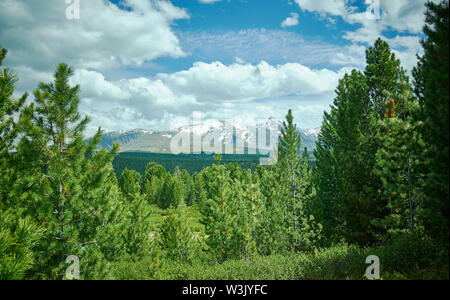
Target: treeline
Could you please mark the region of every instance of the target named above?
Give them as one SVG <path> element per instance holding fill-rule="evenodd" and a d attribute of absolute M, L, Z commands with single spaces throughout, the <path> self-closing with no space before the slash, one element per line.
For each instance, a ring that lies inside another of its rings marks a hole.
<path fill-rule="evenodd" d="M 16 76 L 4 68 L 0 74 L 0 279 L 65 279 L 69 256 L 80 257 L 80 279 L 134 278 L 136 269 L 146 273 L 137 278 L 166 278 L 178 273 L 176 278 L 189 279 L 189 269 L 200 270 L 212 265 L 223 274 L 212 274 L 213 278 L 241 279 L 238 264 L 256 262 L 255 269 L 274 268 L 274 277 L 315 279 L 332 276 L 362 277 L 360 266 L 369 246 L 383 259 L 384 269 L 396 274 L 396 278 L 444 270 L 447 275 L 437 272 L 439 279 L 448 275 L 448 0 L 438 5 L 429 3 L 425 29 L 428 39 L 423 41 L 424 53 L 414 71 L 413 86 L 386 42 L 379 39 L 367 51 L 367 65 L 364 72 L 354 70 L 340 81 L 330 113 L 326 112 L 315 156 L 317 165 L 310 167 L 307 149 L 301 149 L 301 139 L 290 110 L 286 116 L 278 146 L 278 160 L 274 166 L 248 169 L 236 163 L 226 163 L 217 155 L 214 164 L 192 174 L 175 167 L 172 171 L 155 162 L 148 163 L 143 173 L 124 168 L 117 180 L 112 163 L 117 153 L 118 144 L 110 151 L 98 148 L 101 138 L 101 130 L 86 143 L 82 136 L 89 119 L 78 112 L 80 87 L 68 85 L 73 70 L 63 63 L 58 66 L 52 83 L 40 83 L 34 94 L 34 101 L 26 102 L 27 95 L 14 99 Z M 187 205 L 201 212 L 204 231 L 199 234 L 193 231 L 187 215 Z M 168 212 L 156 233 L 150 217 L 156 205 Z M 0 50 L 0 65 L 7 51 Z M 281 256 L 293 258 L 288 263 Z M 338 273 L 348 269 L 350 273 Z"/>
<path fill-rule="evenodd" d="M 125 168 L 139 172 L 142 176 L 144 174 L 148 163 L 153 162 L 160 164 L 169 172 L 173 172 L 177 169 L 187 170 L 191 174 L 198 172 L 211 165 L 215 162 L 214 158 L 214 154 L 181 154 L 177 155 L 169 154 L 164 154 L 141 152 L 121 152 L 113 159 L 113 166 L 118 178 Z M 221 163 L 226 163 L 235 162 L 240 164 L 245 169 L 256 169 L 259 164 L 260 155 L 250 155 L 244 154 L 242 155 L 222 155 Z"/>

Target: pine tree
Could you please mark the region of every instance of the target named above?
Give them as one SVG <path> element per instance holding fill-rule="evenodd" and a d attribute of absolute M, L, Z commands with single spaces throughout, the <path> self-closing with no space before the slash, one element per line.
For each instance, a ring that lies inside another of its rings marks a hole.
<path fill-rule="evenodd" d="M 221 262 L 232 258 L 239 258 L 243 256 L 242 248 L 243 236 L 241 235 L 242 229 L 239 225 L 239 206 L 234 192 L 232 179 L 230 177 L 230 172 L 225 165 L 215 165 L 204 170 L 207 177 L 208 189 L 210 196 L 201 210 L 202 216 L 201 223 L 205 226 L 206 242 L 210 252 Z"/>
<path fill-rule="evenodd" d="M 8 197 L 8 191 L 19 176 L 18 172 L 14 167 L 18 158 L 14 155 L 17 150 L 14 142 L 18 137 L 21 132 L 19 123 L 14 120 L 14 115 L 20 113 L 24 108 L 24 104 L 28 96 L 26 93 L 18 99 L 13 99 L 15 89 L 15 85 L 18 79 L 15 75 L 7 70 L 7 68 L 1 68 L 0 71 L 0 208 L 4 208 L 10 205 L 17 205 L 17 203 L 13 203 L 14 200 Z M 0 67 L 7 53 L 6 49 L 0 48 Z"/>
<path fill-rule="evenodd" d="M 200 207 L 206 202 L 207 198 L 207 194 L 205 188 L 205 181 L 202 173 L 197 173 L 193 175 L 193 182 L 194 180 L 193 186 L 194 198 L 193 202 L 197 203 Z"/>
<path fill-rule="evenodd" d="M 159 243 L 161 247 L 166 253 L 167 256 L 172 259 L 189 260 L 192 258 L 193 239 L 192 231 L 189 224 L 186 211 L 187 207 L 183 200 L 177 208 L 171 207 L 161 226 L 160 233 L 160 239 Z"/>
<path fill-rule="evenodd" d="M 240 230 L 242 237 L 242 250 L 244 258 L 247 259 L 253 256 L 257 253 L 257 242 L 258 226 L 260 225 L 263 214 L 263 210 L 264 200 L 257 177 L 253 177 L 250 170 L 245 171 L 243 180 L 236 180 L 234 185 L 236 200 L 240 206 L 239 213 L 239 227 L 236 229 Z"/>
<path fill-rule="evenodd" d="M 120 229 L 121 215 L 120 194 L 114 174 L 111 162 L 118 148 L 116 144 L 110 152 L 103 150 L 96 150 L 101 138 L 101 130 L 86 143 L 83 137 L 83 132 L 89 120 L 87 116 L 83 118 L 78 111 L 80 86 L 70 87 L 68 81 L 73 72 L 66 64 L 60 64 L 54 75 L 54 82 L 49 84 L 41 83 L 34 93 L 35 105 L 26 113 L 31 115 L 24 127 L 26 131 L 25 136 L 18 144 L 18 156 L 24 165 L 28 167 L 28 175 L 17 185 L 30 215 L 46 228 L 45 238 L 38 244 L 43 253 L 39 256 L 37 269 L 33 273 L 39 278 L 63 278 L 66 266 L 64 261 L 68 255 L 76 255 L 80 258 L 82 278 L 103 277 L 107 272 L 108 262 L 121 251 Z"/>
<path fill-rule="evenodd" d="M 402 120 L 406 120 L 410 114 L 411 104 L 411 88 L 404 69 L 400 66 L 400 62 L 391 51 L 387 43 L 379 39 L 366 52 L 366 59 L 367 65 L 364 74 L 355 70 L 350 74 L 346 74 L 340 82 L 336 91 L 337 95 L 329 115 L 326 115 L 323 126 L 324 134 L 319 137 L 315 175 L 315 180 L 317 192 L 313 207 L 318 208 L 321 220 L 332 216 L 327 225 L 336 227 L 343 231 L 345 239 L 349 242 L 355 242 L 361 244 L 369 244 L 374 242 L 377 236 L 383 235 L 386 229 L 380 225 L 379 220 L 384 219 L 390 212 L 388 206 L 389 198 L 379 196 L 383 193 L 383 182 L 376 171 L 384 167 L 379 165 L 381 161 L 377 161 L 377 152 L 383 148 L 383 137 L 386 133 L 379 125 L 385 119 L 386 105 L 392 98 L 396 103 L 396 117 Z M 325 229 L 328 236 L 333 236 L 333 229 Z M 334 213 L 325 207 L 337 209 Z"/>
<path fill-rule="evenodd" d="M 312 213 L 323 226 L 323 242 L 327 245 L 337 242 L 342 238 L 344 223 L 341 212 L 343 211 L 339 177 L 338 172 L 339 167 L 334 152 L 334 148 L 337 144 L 336 123 L 336 106 L 332 106 L 330 113 L 324 112 L 324 116 L 323 121 L 314 153 L 316 159 L 312 174 L 312 178 L 316 192 L 311 202 L 310 208 Z"/>
<path fill-rule="evenodd" d="M 33 251 L 36 245 L 42 237 L 43 233 L 43 229 L 35 224 L 29 217 L 17 219 L 17 215 L 10 210 L 3 212 L 0 208 L 0 280 L 19 280 L 24 279 L 27 271 L 32 268 L 35 263 L 35 259 L 36 255 Z"/>
<path fill-rule="evenodd" d="M 340 212 L 346 225 L 343 231 L 346 238 L 349 242 L 357 242 L 361 244 L 368 244 L 372 239 L 372 227 L 370 221 L 378 215 L 378 207 L 385 208 L 384 204 L 377 202 L 376 192 L 369 189 L 378 183 L 377 179 L 371 176 L 372 165 L 370 161 L 375 159 L 375 153 L 378 146 L 371 138 L 366 138 L 375 130 L 370 126 L 373 121 L 371 112 L 374 111 L 369 98 L 369 88 L 365 77 L 361 72 L 354 70 L 350 75 L 346 74 L 340 82 L 336 92 L 336 125 L 335 129 L 337 140 L 333 150 L 337 165 L 337 174 L 340 198 L 342 211 Z"/>
<path fill-rule="evenodd" d="M 143 188 L 144 194 L 146 199 L 149 204 L 155 204 L 160 203 L 160 199 L 162 194 L 162 190 L 167 173 L 166 169 L 162 166 L 154 162 L 150 162 L 146 167 L 144 178 L 144 184 Z"/>
<path fill-rule="evenodd" d="M 449 194 L 449 161 L 448 157 L 449 151 L 449 109 L 449 75 L 449 4 L 448 0 L 443 0 L 438 4 L 427 2 L 426 23 L 423 30 L 427 38 L 421 42 L 425 53 L 419 60 L 417 68 L 413 71 L 415 87 L 415 93 L 419 99 L 421 110 L 416 120 L 421 123 L 420 131 L 425 143 L 423 150 L 423 160 L 426 166 L 424 184 L 425 199 L 420 203 L 424 211 L 422 217 L 425 228 L 431 236 L 444 242 L 448 248 L 449 226 L 449 204 L 448 200 Z"/>
<path fill-rule="evenodd" d="M 383 188 L 379 192 L 380 196 L 387 204 L 387 214 L 381 219 L 376 219 L 372 221 L 376 226 L 382 227 L 388 234 L 389 237 L 394 234 L 409 231 L 415 231 L 418 226 L 415 213 L 420 208 L 415 205 L 415 202 L 423 197 L 421 190 L 422 188 L 419 183 L 419 178 L 424 175 L 420 173 L 420 156 L 418 152 L 418 145 L 421 141 L 420 134 L 417 129 L 417 124 L 410 119 L 404 121 L 395 117 L 395 111 L 391 113 L 391 117 L 379 122 L 381 129 L 379 136 L 381 146 L 376 155 L 377 159 L 377 164 L 374 171 L 382 180 Z"/>
<path fill-rule="evenodd" d="M 163 186 L 162 187 L 161 194 L 159 198 L 159 204 L 158 202 L 159 207 L 165 209 L 171 207 L 169 206 L 177 207 L 181 201 L 185 201 L 186 193 L 185 187 L 183 181 L 180 176 L 178 172 L 174 172 L 174 175 L 169 174 L 165 177 Z"/>
<path fill-rule="evenodd" d="M 124 226 L 123 230 L 126 253 L 133 259 L 136 259 L 149 252 L 149 244 L 150 222 L 149 218 L 150 214 L 150 209 L 148 205 L 140 191 L 141 176 L 137 171 L 125 169 L 122 173 L 119 181 L 119 185 L 126 202 L 123 210 L 124 216 Z"/>
<path fill-rule="evenodd" d="M 193 204 L 195 197 L 194 185 L 193 178 L 192 178 L 187 170 L 182 170 L 180 173 L 180 178 L 182 179 L 185 189 L 185 201 L 188 206 L 190 206 Z"/>
<path fill-rule="evenodd" d="M 22 113 L 27 95 L 24 95 L 17 100 L 13 99 L 17 77 L 5 68 L 1 68 L 0 71 L 0 280 L 13 280 L 24 279 L 28 270 L 32 269 L 36 261 L 36 245 L 43 235 L 44 229 L 36 224 L 32 219 L 24 214 L 24 209 L 20 200 L 19 194 L 15 193 L 14 186 L 26 172 L 17 167 L 18 161 L 16 153 L 17 149 L 15 141 L 22 132 L 21 127 L 23 121 L 20 116 L 17 121 L 13 115 Z M 7 53 L 6 49 L 0 48 L 0 67 Z"/>
<path fill-rule="evenodd" d="M 138 171 L 125 169 L 122 173 L 119 180 L 119 185 L 122 192 L 125 198 L 130 202 L 132 202 L 135 198 L 140 196 L 140 192 L 141 188 L 140 185 L 141 179 L 141 175 L 137 172 Z"/>
<path fill-rule="evenodd" d="M 321 225 L 315 223 L 313 216 L 306 216 L 306 203 L 311 195 L 310 184 L 310 175 L 308 171 L 306 154 L 302 155 L 301 142 L 301 137 L 297 130 L 293 120 L 292 112 L 290 109 L 281 130 L 278 153 L 278 161 L 276 165 L 276 171 L 278 176 L 281 199 L 279 199 L 282 212 L 281 220 L 282 224 L 280 227 L 282 231 L 278 233 L 284 240 L 284 246 L 285 250 L 308 250 L 312 249 L 319 239 L 321 229 Z"/>

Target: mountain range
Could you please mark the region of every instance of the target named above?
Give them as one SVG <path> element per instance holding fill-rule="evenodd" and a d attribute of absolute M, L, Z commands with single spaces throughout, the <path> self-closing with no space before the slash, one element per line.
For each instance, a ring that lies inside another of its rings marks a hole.
<path fill-rule="evenodd" d="M 170 146 L 172 139 L 179 133 L 194 137 L 201 138 L 203 142 L 208 137 L 213 137 L 219 142 L 229 146 L 234 145 L 236 151 L 254 151 L 254 147 L 258 138 L 258 132 L 263 132 L 262 129 L 266 128 L 278 133 L 279 136 L 281 133 L 282 122 L 269 117 L 268 120 L 255 126 L 242 125 L 238 124 L 229 125 L 221 121 L 207 121 L 200 124 L 182 127 L 172 130 L 162 131 L 139 129 L 123 130 L 105 133 L 101 139 L 100 147 L 110 149 L 114 143 L 120 143 L 120 152 L 140 152 L 163 153 L 172 153 Z M 315 149 L 315 145 L 321 128 L 313 128 L 311 129 L 297 129 L 301 136 L 302 144 L 302 148 L 307 147 L 310 151 Z M 243 150 L 236 145 L 245 145 Z"/>

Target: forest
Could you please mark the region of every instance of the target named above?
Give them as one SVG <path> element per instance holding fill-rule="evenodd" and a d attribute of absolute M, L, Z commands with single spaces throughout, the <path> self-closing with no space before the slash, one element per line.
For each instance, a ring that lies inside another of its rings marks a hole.
<path fill-rule="evenodd" d="M 176 155 L 172 154 L 166 154 L 143 152 L 121 152 L 113 159 L 113 167 L 117 176 L 120 177 L 125 168 L 134 170 L 143 175 L 145 174 L 146 167 L 148 163 L 153 162 L 160 164 L 169 172 L 173 173 L 177 167 L 187 171 L 191 174 L 202 171 L 205 167 L 211 166 L 215 161 L 215 154 L 208 154 L 204 153 L 200 154 L 180 154 Z M 221 163 L 228 163 L 235 162 L 239 164 L 242 168 L 254 170 L 258 167 L 261 155 L 245 154 L 221 154 Z"/>
<path fill-rule="evenodd" d="M 439 4 L 427 3 L 422 55 L 410 78 L 387 42 L 380 38 L 366 50 L 366 65 L 363 71 L 353 70 L 340 79 L 330 111 L 325 112 L 313 163 L 307 150 L 302 148 L 292 111 L 287 109 L 278 146 L 278 162 L 272 166 L 256 166 L 258 157 L 229 158 L 220 156 L 173 161 L 153 155 L 119 154 L 117 144 L 110 150 L 97 148 L 103 134 L 101 129 L 86 142 L 84 134 L 90 119 L 79 111 L 81 87 L 68 84 L 74 70 L 64 63 L 58 64 L 51 83 L 39 83 L 32 96 L 25 94 L 17 98 L 15 91 L 18 78 L 10 69 L 0 68 L 0 280 L 118 279 L 207 280 L 235 280 L 366 279 L 367 256 L 379 256 L 382 280 L 429 279 L 449 279 L 449 170 L 448 166 L 449 46 L 449 2 L 445 0 Z M 75 259 L 79 262 L 79 272 L 68 272 Z M 0 47 L 0 67 L 8 51 Z"/>

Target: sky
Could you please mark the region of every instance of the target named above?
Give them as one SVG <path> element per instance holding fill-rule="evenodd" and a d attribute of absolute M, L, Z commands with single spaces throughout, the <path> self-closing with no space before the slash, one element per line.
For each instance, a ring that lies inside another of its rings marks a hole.
<path fill-rule="evenodd" d="M 32 101 L 32 92 L 40 82 L 51 82 L 53 73 L 58 63 L 65 62 L 75 70 L 70 82 L 81 86 L 81 112 L 92 117 L 87 134 L 93 134 L 99 126 L 106 131 L 136 129 L 167 130 L 190 124 L 193 112 L 201 112 L 204 119 L 231 120 L 249 125 L 255 124 L 270 117 L 283 120 L 289 108 L 293 110 L 294 120 L 300 128 L 320 128 L 324 111 L 329 110 L 339 78 L 353 69 L 363 70 L 365 66 L 365 51 L 379 36 L 387 41 L 406 70 L 410 72 L 417 62 L 416 55 L 422 55 L 421 43 L 426 0 L 147 0 L 0 0 L 0 45 L 9 50 L 4 64 L 18 76 L 17 93 L 29 92 Z"/>

